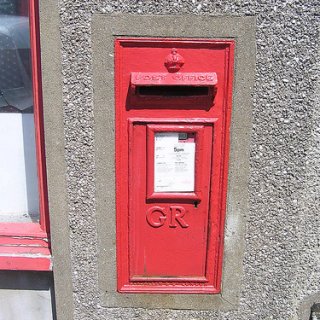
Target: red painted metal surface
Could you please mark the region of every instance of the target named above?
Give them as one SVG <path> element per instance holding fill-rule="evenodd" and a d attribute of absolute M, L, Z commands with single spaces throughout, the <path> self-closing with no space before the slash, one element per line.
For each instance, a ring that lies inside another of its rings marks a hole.
<path fill-rule="evenodd" d="M 0 270 L 34 270 L 43 271 L 52 269 L 49 235 L 49 219 L 45 160 L 43 119 L 42 102 L 41 68 L 40 53 L 39 24 L 39 15 L 38 0 L 29 0 L 29 12 L 30 40 L 33 90 L 35 133 L 37 158 L 38 176 L 40 219 L 39 223 L 0 223 Z"/>
<path fill-rule="evenodd" d="M 164 64 L 168 71 L 171 72 L 178 72 L 184 64 L 185 62 L 183 57 L 178 53 L 176 48 L 172 48 L 171 52 L 165 59 L 165 60 Z"/>
<path fill-rule="evenodd" d="M 188 86 L 213 86 L 217 84 L 217 76 L 215 72 L 210 73 L 198 72 L 190 73 L 186 73 L 178 72 L 180 73 L 148 72 L 131 72 L 131 84 L 136 85 L 143 85 L 154 86 L 158 85 L 173 86 L 181 85 Z"/>
<path fill-rule="evenodd" d="M 233 71 L 233 58 L 234 44 L 233 40 L 117 38 L 115 44 L 116 143 L 117 249 L 118 292 L 153 293 L 219 293 L 221 284 L 223 241 L 227 184 L 227 176 Z M 179 136 L 175 151 L 184 151 L 181 160 L 176 154 L 163 156 L 173 157 L 178 169 L 167 174 L 174 176 L 171 180 L 179 186 L 162 188 L 155 177 L 163 164 L 154 158 L 159 156 L 155 138 L 162 134 L 175 137 Z M 193 173 L 186 170 L 186 179 L 179 174 L 179 165 L 192 168 Z M 194 158 L 188 153 L 184 150 L 194 150 Z M 178 183 L 179 178 L 185 185 L 186 191 Z M 144 87 L 148 88 L 140 91 L 131 87 Z M 198 91 L 200 85 L 208 90 Z M 150 88 L 159 86 L 160 90 Z M 181 57 L 176 58 L 177 51 Z"/>

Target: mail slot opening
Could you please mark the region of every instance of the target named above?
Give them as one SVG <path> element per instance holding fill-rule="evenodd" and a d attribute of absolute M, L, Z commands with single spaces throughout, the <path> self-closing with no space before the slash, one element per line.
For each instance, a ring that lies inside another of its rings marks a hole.
<path fill-rule="evenodd" d="M 136 89 L 136 93 L 137 95 L 146 96 L 151 96 L 174 97 L 182 97 L 203 96 L 208 96 L 209 94 L 209 87 L 201 86 L 192 86 L 188 85 L 174 86 L 166 86 L 162 85 L 164 86 L 137 86 Z"/>

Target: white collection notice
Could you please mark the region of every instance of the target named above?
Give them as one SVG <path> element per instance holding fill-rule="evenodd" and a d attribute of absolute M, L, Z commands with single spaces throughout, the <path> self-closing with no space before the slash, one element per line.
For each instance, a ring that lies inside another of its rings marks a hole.
<path fill-rule="evenodd" d="M 154 192 L 194 192 L 195 170 L 195 144 L 194 139 L 187 139 L 188 135 L 187 133 L 172 132 L 159 132 L 155 134 L 154 172 Z M 179 140 L 179 136 L 184 136 L 184 139 Z"/>

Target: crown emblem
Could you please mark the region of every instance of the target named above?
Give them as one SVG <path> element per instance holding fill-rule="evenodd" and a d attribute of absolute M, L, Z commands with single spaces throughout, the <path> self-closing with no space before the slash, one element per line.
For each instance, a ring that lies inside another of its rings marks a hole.
<path fill-rule="evenodd" d="M 172 48 L 171 52 L 165 59 L 165 60 L 164 64 L 168 71 L 169 72 L 171 73 L 178 72 L 184 64 L 185 62 L 183 57 L 178 53 L 176 48 Z"/>

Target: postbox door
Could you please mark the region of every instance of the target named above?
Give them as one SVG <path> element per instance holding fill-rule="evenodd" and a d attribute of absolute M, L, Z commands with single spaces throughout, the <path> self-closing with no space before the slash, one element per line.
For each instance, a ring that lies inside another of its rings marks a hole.
<path fill-rule="evenodd" d="M 130 150 L 129 211 L 129 223 L 130 281 L 181 281 L 204 282 L 208 281 L 206 269 L 208 238 L 208 224 L 210 179 L 212 164 L 213 123 L 209 123 L 206 118 L 206 122 L 189 124 L 175 123 L 156 123 L 132 121 L 130 131 Z"/>

